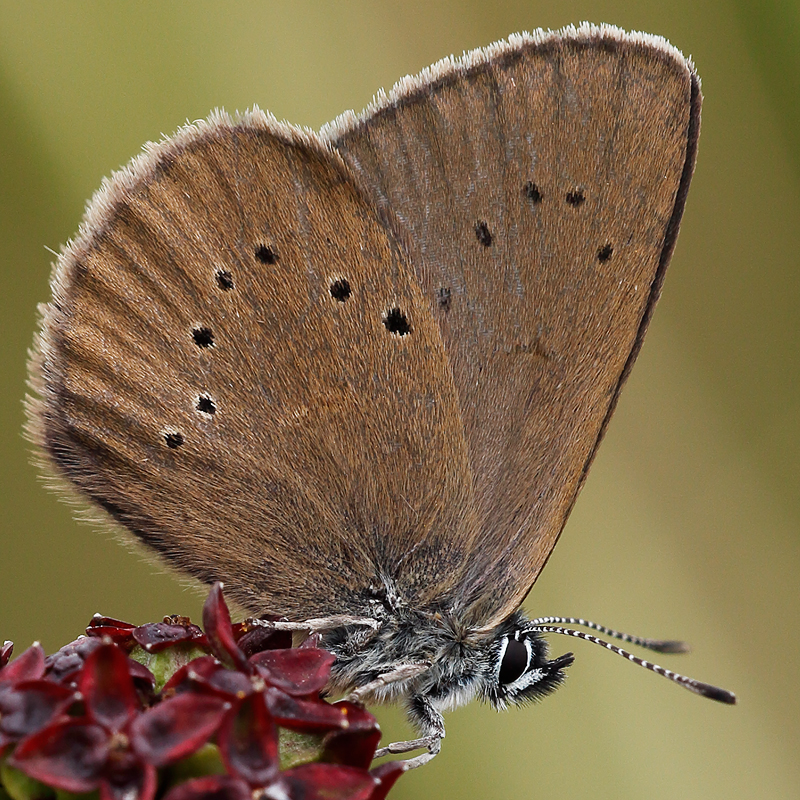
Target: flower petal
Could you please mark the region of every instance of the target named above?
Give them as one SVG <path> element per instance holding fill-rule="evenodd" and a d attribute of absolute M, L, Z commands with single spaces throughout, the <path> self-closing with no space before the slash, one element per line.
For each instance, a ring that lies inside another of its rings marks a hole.
<path fill-rule="evenodd" d="M 100 800 L 153 800 L 157 786 L 157 773 L 154 766 L 144 763 L 131 750 L 120 754 L 114 754 L 107 765 L 103 780 L 100 785 Z"/>
<path fill-rule="evenodd" d="M 240 779 L 225 775 L 215 775 L 190 780 L 171 789 L 163 800 L 251 800 L 252 796 L 249 786 Z"/>
<path fill-rule="evenodd" d="M 374 717 L 363 708 L 347 701 L 343 701 L 332 705 L 344 715 L 347 725 L 343 730 L 331 732 L 325 739 L 321 761 L 344 764 L 359 768 L 368 769 L 373 760 L 375 751 L 381 736 L 381 731 Z"/>
<path fill-rule="evenodd" d="M 278 723 L 293 730 L 308 732 L 323 732 L 345 728 L 350 725 L 346 715 L 342 710 L 319 699 L 302 699 L 293 697 L 274 687 L 270 686 L 265 689 L 263 695 L 269 712 Z"/>
<path fill-rule="evenodd" d="M 162 695 L 190 691 L 205 694 L 211 694 L 231 700 L 241 700 L 255 691 L 250 675 L 223 666 L 212 656 L 198 657 L 177 671 L 165 685 Z"/>
<path fill-rule="evenodd" d="M 248 658 L 256 653 L 269 649 L 279 649 L 292 648 L 292 633 L 288 631 L 270 631 L 265 627 L 246 621 L 233 626 L 234 636 L 238 635 L 237 644 Z"/>
<path fill-rule="evenodd" d="M 198 626 L 191 624 L 176 624 L 165 622 L 145 624 L 134 629 L 132 634 L 135 641 L 148 652 L 157 652 L 180 642 L 200 642 L 205 639 L 202 631 Z"/>
<path fill-rule="evenodd" d="M 109 641 L 103 644 L 88 656 L 78 682 L 78 687 L 84 697 L 88 717 L 112 731 L 119 731 L 131 720 L 139 709 L 139 704 L 130 672 L 129 659 L 119 647 Z"/>
<path fill-rule="evenodd" d="M 162 690 L 162 696 L 168 696 L 172 693 L 184 691 L 193 689 L 196 683 L 204 683 L 206 678 L 219 670 L 223 669 L 215 657 L 210 656 L 199 656 L 178 669 L 166 683 Z"/>
<path fill-rule="evenodd" d="M 319 763 L 313 763 L 300 766 L 281 773 L 281 781 L 286 788 L 288 796 L 295 800 L 368 800 L 378 784 L 377 780 L 366 771 L 345 766 Z"/>
<path fill-rule="evenodd" d="M 369 800 L 385 800 L 389 791 L 398 779 L 406 770 L 403 761 L 391 761 L 380 765 L 369 772 L 378 782 L 378 784 L 370 795 Z"/>
<path fill-rule="evenodd" d="M 85 632 L 88 637 L 102 639 L 105 637 L 111 638 L 117 645 L 123 647 L 127 653 L 134 646 L 133 633 L 136 627 L 130 623 L 103 616 L 99 614 L 95 614 L 86 629 Z"/>
<path fill-rule="evenodd" d="M 47 677 L 57 682 L 67 684 L 75 681 L 86 660 L 91 653 L 103 644 L 101 639 L 83 636 L 64 646 L 57 652 L 47 657 L 45 664 Z"/>
<path fill-rule="evenodd" d="M 146 693 L 152 691 L 155 686 L 156 680 L 152 671 L 145 665 L 131 658 L 128 658 L 127 666 L 130 677 L 133 679 L 135 686 Z"/>
<path fill-rule="evenodd" d="M 0 695 L 0 730 L 4 743 L 20 739 L 41 729 L 51 721 L 55 715 L 64 710 L 72 703 L 77 695 L 68 688 L 45 680 L 19 682 L 11 690 Z"/>
<path fill-rule="evenodd" d="M 252 787 L 264 786 L 278 775 L 278 735 L 277 728 L 270 716 L 260 695 L 251 695 L 228 713 L 220 727 L 217 740 L 223 762 L 230 773 L 243 779 Z"/>
<path fill-rule="evenodd" d="M 329 679 L 331 667 L 336 657 L 326 650 L 313 648 L 296 648 L 294 649 L 268 650 L 258 653 L 251 657 L 250 662 L 258 667 L 261 675 L 273 685 L 290 694 L 299 696 L 317 693 L 324 688 Z"/>
<path fill-rule="evenodd" d="M 132 747 L 145 761 L 158 767 L 174 762 L 193 753 L 209 740 L 219 726 L 229 706 L 223 699 L 210 695 L 184 693 L 168 700 L 138 716 L 131 725 L 129 731 Z"/>
<path fill-rule="evenodd" d="M 224 599 L 221 582 L 215 582 L 203 607 L 203 626 L 212 653 L 225 665 L 246 671 L 249 669 L 247 660 L 235 641 L 229 611 Z"/>
<path fill-rule="evenodd" d="M 1 646 L 0 644 L 0 669 L 6 666 L 10 659 L 14 648 L 13 642 L 9 640 L 5 640 Z"/>
<path fill-rule="evenodd" d="M 100 613 L 93 615 L 92 619 L 87 627 L 90 629 L 102 628 L 107 627 L 112 628 L 132 630 L 136 628 L 137 626 L 133 624 L 113 618 L 102 615 Z"/>
<path fill-rule="evenodd" d="M 53 724 L 28 737 L 19 744 L 10 759 L 10 763 L 32 777 L 56 788 L 78 793 L 87 792 L 97 788 L 109 753 L 109 738 L 107 732 L 97 724 L 68 720 Z"/>
<path fill-rule="evenodd" d="M 45 666 L 45 657 L 44 650 L 37 641 L 15 659 L 6 664 L 0 671 L 0 684 L 14 683 L 25 680 L 35 680 L 43 677 Z"/>

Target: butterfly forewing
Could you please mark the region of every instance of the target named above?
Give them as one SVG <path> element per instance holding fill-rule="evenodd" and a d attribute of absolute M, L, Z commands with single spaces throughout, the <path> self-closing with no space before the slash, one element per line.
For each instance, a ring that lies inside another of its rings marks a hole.
<path fill-rule="evenodd" d="M 155 147 L 110 181 L 90 206 L 88 223 L 58 262 L 52 303 L 46 309 L 33 382 L 43 398 L 31 406 L 34 436 L 50 455 L 60 473 L 175 566 L 203 580 L 225 580 L 228 594 L 253 612 L 271 612 L 301 619 L 339 612 L 368 613 L 367 594 L 386 575 L 402 581 L 411 600 L 426 587 L 429 574 L 456 575 L 472 537 L 472 489 L 454 385 L 436 324 L 403 252 L 339 160 L 314 138 L 254 113 L 236 123 L 220 115 Z"/>
<path fill-rule="evenodd" d="M 645 330 L 672 249 L 694 160 L 700 105 L 699 85 L 690 64 L 661 39 L 586 28 L 570 33 L 517 38 L 468 55 L 460 62 L 445 61 L 414 79 L 406 79 L 362 118 L 345 115 L 324 131 L 378 205 L 394 216 L 407 234 L 406 241 L 425 297 L 439 327 L 456 384 L 480 527 L 460 591 L 475 623 L 489 625 L 507 616 L 523 599 L 551 552 L 571 508 Z M 430 583 L 430 600 L 438 592 L 436 575 Z"/>

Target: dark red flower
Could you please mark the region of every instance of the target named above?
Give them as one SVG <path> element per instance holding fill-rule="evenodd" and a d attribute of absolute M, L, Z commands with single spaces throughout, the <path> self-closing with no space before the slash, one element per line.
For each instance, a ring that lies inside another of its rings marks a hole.
<path fill-rule="evenodd" d="M 108 617 L 99 614 L 95 614 L 87 627 L 85 632 L 88 637 L 100 639 L 109 638 L 128 652 L 132 649 L 135 643 L 133 639 L 133 631 L 137 628 L 133 624 Z"/>
<path fill-rule="evenodd" d="M 203 610 L 205 633 L 182 617 L 166 617 L 163 622 L 139 626 L 95 615 L 85 635 L 46 659 L 36 644 L 12 662 L 10 642 L 0 647 L 0 750 L 15 745 L 8 765 L 51 787 L 78 794 L 99 790 L 100 800 L 153 800 L 161 783 L 170 800 L 252 800 L 252 796 L 338 800 L 382 800 L 404 768 L 402 761 L 369 769 L 381 733 L 373 717 L 361 707 L 344 701 L 330 705 L 319 695 L 327 683 L 334 656 L 319 647 L 319 637 L 311 636 L 300 647 L 291 649 L 291 634 L 249 622 L 233 625 L 219 583 L 212 588 Z M 207 775 L 224 767 L 228 775 Z M 202 754 L 192 755 L 208 743 Z"/>
<path fill-rule="evenodd" d="M 346 701 L 341 701 L 333 706 L 341 711 L 347 721 L 347 725 L 339 730 L 332 731 L 325 736 L 322 755 L 320 760 L 368 769 L 373 759 L 376 748 L 382 734 L 374 717 L 362 707 Z"/>
<path fill-rule="evenodd" d="M 45 658 L 43 649 L 37 642 L 12 661 L 7 661 L 0 671 L 0 754 L 10 745 L 43 727 L 71 704 L 75 696 L 74 692 L 42 678 L 45 673 Z M 10 645 L 6 650 L 10 657 Z"/>
<path fill-rule="evenodd" d="M 315 763 L 300 766 L 281 773 L 281 782 L 286 794 L 294 800 L 370 800 L 376 786 L 376 779 L 367 771 L 340 765 Z"/>
<path fill-rule="evenodd" d="M 290 798 L 294 800 L 383 800 L 397 776 L 385 779 L 378 778 L 365 771 L 338 765 L 314 763 L 304 765 L 282 772 L 279 779 L 267 786 L 254 786 L 239 778 L 223 775 L 194 779 L 174 788 L 166 795 L 165 800 L 250 800 L 260 792 L 264 798 Z"/>
<path fill-rule="evenodd" d="M 192 624 L 185 618 L 178 618 L 179 622 L 167 619 L 159 623 L 151 623 L 138 627 L 133 630 L 132 636 L 136 643 L 148 652 L 158 652 L 180 643 L 193 645 L 197 647 L 207 647 L 207 641 L 203 631 L 197 626 Z"/>
<path fill-rule="evenodd" d="M 129 653 L 138 645 L 148 653 L 156 653 L 181 643 L 188 644 L 207 650 L 207 642 L 202 629 L 191 623 L 188 618 L 176 615 L 166 617 L 160 623 L 150 623 L 140 626 L 96 614 L 86 629 L 87 636 L 94 638 L 109 638 Z"/>
<path fill-rule="evenodd" d="M 82 636 L 74 641 L 64 646 L 57 652 L 47 657 L 45 664 L 47 677 L 59 683 L 75 683 L 88 656 L 102 644 L 102 640 L 86 636 Z"/>
<path fill-rule="evenodd" d="M 229 773 L 244 780 L 253 787 L 267 785 L 279 775 L 278 746 L 278 731 L 276 723 L 267 710 L 262 697 L 258 695 L 251 695 L 228 713 L 219 730 L 217 739 L 222 759 Z"/>
<path fill-rule="evenodd" d="M 406 770 L 404 762 L 400 761 L 391 761 L 383 764 L 373 769 L 370 773 L 377 782 L 377 784 L 369 800 L 385 800 L 388 793 L 398 779 Z"/>
<path fill-rule="evenodd" d="M 13 651 L 13 642 L 6 640 L 0 647 L 0 669 L 6 666 L 10 658 Z"/>
<path fill-rule="evenodd" d="M 229 712 L 218 733 L 218 742 L 228 775 L 193 780 L 174 788 L 167 796 L 166 800 L 244 800 L 260 794 L 266 797 L 318 800 L 382 800 L 403 769 L 402 765 L 382 765 L 373 775 L 365 769 L 341 764 L 315 763 L 305 764 L 283 771 L 279 770 L 277 728 L 261 697 L 256 694 L 250 696 L 236 708 Z"/>
<path fill-rule="evenodd" d="M 267 709 L 276 722 L 290 729 L 307 732 L 323 732 L 348 729 L 350 722 L 342 707 L 328 704 L 318 696 L 327 683 L 334 655 L 317 647 L 258 651 L 248 659 L 238 645 L 220 584 L 214 585 L 204 606 L 203 617 L 209 647 L 217 660 L 197 659 L 175 674 L 165 686 L 165 690 L 178 693 L 191 689 L 224 697 L 234 706 L 253 694 L 262 695 Z"/>
<path fill-rule="evenodd" d="M 350 723 L 346 712 L 341 706 L 328 704 L 318 697 L 306 699 L 294 697 L 272 686 L 267 686 L 263 691 L 263 697 L 270 714 L 283 726 L 296 731 L 314 733 L 348 729 Z"/>
<path fill-rule="evenodd" d="M 44 676 L 45 668 L 45 655 L 41 645 L 37 642 L 32 645 L 13 661 L 9 661 L 0 668 L 0 691 L 3 686 L 7 687 L 24 680 L 35 680 Z M 9 647 L 8 653 L 9 657 L 11 650 Z"/>
<path fill-rule="evenodd" d="M 222 585 L 219 581 L 213 585 L 203 608 L 203 625 L 210 649 L 213 654 L 221 663 L 230 668 L 239 669 L 244 672 L 249 672 L 249 666 L 245 655 L 236 643 L 234 635 L 229 611 L 222 592 Z"/>
<path fill-rule="evenodd" d="M 82 793 L 99 788 L 101 800 L 136 797 L 140 800 L 152 800 L 156 787 L 156 767 L 189 755 L 209 740 L 216 730 L 227 706 L 220 698 L 187 695 L 173 698 L 143 713 L 130 670 L 130 661 L 114 643 L 108 640 L 88 655 L 78 680 L 78 687 L 84 700 L 84 716 L 57 721 L 23 740 L 13 753 L 12 764 L 43 783 L 66 791 Z"/>
<path fill-rule="evenodd" d="M 132 723 L 129 730 L 132 748 L 147 762 L 159 767 L 187 757 L 210 739 L 218 727 L 228 706 L 216 698 L 186 694 L 167 700 L 137 717 Z"/>
<path fill-rule="evenodd" d="M 39 730 L 49 724 L 53 719 L 67 710 L 77 698 L 76 693 L 68 688 L 45 680 L 23 681 L 5 687 L 5 691 L 0 691 L 0 755 L 10 745 Z"/>
<path fill-rule="evenodd" d="M 240 779 L 234 778 L 228 775 L 214 775 L 192 779 L 179 785 L 170 790 L 163 800 L 253 800 L 253 794 L 248 784 Z"/>
<path fill-rule="evenodd" d="M 293 696 L 304 696 L 317 694 L 326 686 L 335 657 L 327 651 L 320 649 L 295 648 L 291 649 L 269 650 L 257 653 L 249 659 L 249 663 L 257 668 L 259 674 L 273 686 Z"/>
<path fill-rule="evenodd" d="M 272 631 L 260 625 L 256 625 L 250 621 L 233 625 L 234 636 L 236 639 L 237 645 L 248 658 L 256 653 L 269 649 L 286 649 L 292 647 L 292 634 L 287 631 Z"/>

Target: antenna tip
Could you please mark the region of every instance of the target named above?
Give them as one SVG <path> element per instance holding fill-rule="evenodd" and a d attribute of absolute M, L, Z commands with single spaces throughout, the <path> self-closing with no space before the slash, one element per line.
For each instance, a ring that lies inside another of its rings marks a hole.
<path fill-rule="evenodd" d="M 651 650 L 662 653 L 673 654 L 687 653 L 691 651 L 691 647 L 686 642 L 674 640 L 647 640 L 646 647 Z"/>
<path fill-rule="evenodd" d="M 704 684 L 700 692 L 705 697 L 729 705 L 735 705 L 737 701 L 736 695 L 732 692 L 709 684 Z"/>

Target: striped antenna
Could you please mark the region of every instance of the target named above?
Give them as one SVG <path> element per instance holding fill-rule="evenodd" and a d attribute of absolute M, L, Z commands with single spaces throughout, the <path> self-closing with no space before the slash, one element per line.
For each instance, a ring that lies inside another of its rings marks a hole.
<path fill-rule="evenodd" d="M 654 651 L 664 653 L 686 653 L 690 651 L 690 647 L 685 642 L 673 640 L 660 640 L 645 638 L 617 631 L 591 621 L 580 618 L 548 616 L 531 620 L 530 624 L 535 626 L 546 625 L 576 625 L 594 630 L 617 639 Z"/>
<path fill-rule="evenodd" d="M 688 648 L 681 642 L 644 639 L 615 631 L 588 621 L 572 618 L 548 617 L 534 620 L 528 630 L 544 633 L 555 633 L 579 638 L 601 646 L 626 658 L 630 661 L 670 680 L 702 696 L 724 703 L 733 705 L 737 702 L 735 694 L 721 688 L 685 676 L 638 657 L 615 645 L 586 632 L 564 627 L 553 623 L 575 624 L 601 631 L 607 635 L 657 651 L 666 653 L 685 652 Z"/>

